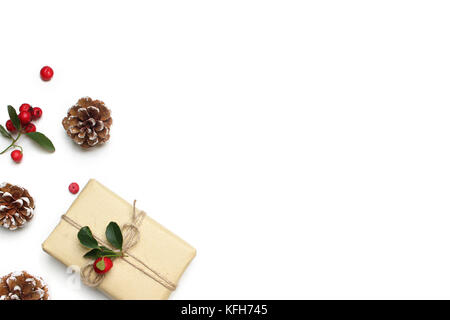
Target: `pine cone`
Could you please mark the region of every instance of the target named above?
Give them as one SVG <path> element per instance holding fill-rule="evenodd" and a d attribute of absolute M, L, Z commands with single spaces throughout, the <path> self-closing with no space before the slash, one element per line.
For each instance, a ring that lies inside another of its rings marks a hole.
<path fill-rule="evenodd" d="M 21 187 L 7 183 L 0 184 L 0 225 L 11 230 L 15 230 L 24 226 L 25 223 L 31 220 L 34 214 L 33 212 L 35 207 L 33 198 L 30 195 L 27 190 Z"/>
<path fill-rule="evenodd" d="M 0 300 L 48 300 L 49 298 L 48 288 L 43 279 L 39 277 L 35 277 L 24 271 L 20 272 L 11 273 L 1 278 L 0 279 Z"/>
<path fill-rule="evenodd" d="M 74 141 L 77 144 L 84 148 L 89 148 L 104 143 L 110 139 L 110 128 L 112 124 L 111 111 L 105 106 L 104 102 L 97 100 L 92 100 L 90 97 L 80 98 L 76 105 L 69 109 L 68 114 L 63 120 L 62 123 L 67 133 Z"/>

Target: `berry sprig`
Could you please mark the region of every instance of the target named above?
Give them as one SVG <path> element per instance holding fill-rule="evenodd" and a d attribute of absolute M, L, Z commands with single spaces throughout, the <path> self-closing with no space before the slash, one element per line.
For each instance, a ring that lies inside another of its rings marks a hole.
<path fill-rule="evenodd" d="M 11 152 L 11 158 L 16 162 L 21 162 L 23 155 L 23 148 L 17 144 L 18 141 L 22 135 L 26 135 L 37 143 L 46 150 L 50 152 L 54 152 L 55 148 L 52 142 L 43 134 L 36 131 L 36 126 L 31 122 L 39 119 L 42 115 L 42 110 L 37 107 L 32 107 L 28 104 L 21 104 L 19 116 L 14 107 L 8 106 L 9 119 L 6 123 L 6 129 L 0 124 L 0 134 L 6 138 L 10 139 L 12 141 L 10 145 L 0 152 L 2 155 L 12 148 L 16 149 Z"/>
<path fill-rule="evenodd" d="M 122 249 L 123 242 L 123 238 L 121 230 L 117 223 L 111 221 L 107 226 L 105 234 L 108 241 L 116 250 L 110 249 L 104 246 L 100 246 L 88 226 L 85 226 L 80 229 L 77 236 L 81 244 L 88 248 L 92 249 L 83 256 L 86 258 L 96 259 L 94 262 L 93 267 L 96 273 L 103 274 L 109 271 L 113 265 L 112 259 L 125 256 Z"/>

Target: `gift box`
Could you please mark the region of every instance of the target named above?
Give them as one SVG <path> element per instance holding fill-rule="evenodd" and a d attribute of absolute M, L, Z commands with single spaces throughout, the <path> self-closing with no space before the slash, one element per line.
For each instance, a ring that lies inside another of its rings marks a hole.
<path fill-rule="evenodd" d="M 183 240 L 143 213 L 139 226 L 139 241 L 127 252 L 125 257 L 115 259 L 113 268 L 104 276 L 97 288 L 113 299 L 167 299 L 175 288 L 183 273 L 196 254 L 196 250 Z M 77 235 L 81 226 L 89 226 L 94 236 L 98 238 L 100 242 L 107 242 L 105 235 L 105 228 L 112 221 L 116 222 L 120 227 L 130 223 L 135 212 L 142 213 L 138 208 L 133 213 L 133 205 L 124 200 L 95 180 L 90 180 L 51 234 L 42 245 L 43 250 L 67 266 L 77 266 L 81 268 L 93 261 L 83 257 L 89 249 L 80 244 Z"/>

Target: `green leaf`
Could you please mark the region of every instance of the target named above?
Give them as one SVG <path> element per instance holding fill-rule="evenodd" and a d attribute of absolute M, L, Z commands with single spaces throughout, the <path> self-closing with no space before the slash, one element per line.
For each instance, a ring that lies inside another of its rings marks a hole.
<path fill-rule="evenodd" d="M 122 255 L 118 252 L 112 250 L 106 247 L 102 246 L 100 246 L 101 252 L 101 256 L 120 256 Z"/>
<path fill-rule="evenodd" d="M 116 252 L 103 246 L 98 247 L 100 248 L 96 248 L 91 250 L 84 255 L 85 258 L 90 258 L 95 259 L 106 256 L 111 258 L 116 257 L 120 257 L 121 255 L 121 253 Z"/>
<path fill-rule="evenodd" d="M 90 231 L 89 227 L 86 226 L 81 228 L 77 235 L 80 242 L 85 246 L 89 248 L 98 248 L 98 244 L 97 240 L 93 237 L 91 230 Z"/>
<path fill-rule="evenodd" d="M 48 151 L 53 152 L 55 151 L 55 148 L 52 142 L 43 134 L 39 132 L 29 132 L 31 133 L 26 133 L 26 135 L 36 142 L 42 147 Z"/>
<path fill-rule="evenodd" d="M 105 265 L 104 259 L 99 260 L 96 264 L 96 266 L 99 270 L 104 271 L 106 266 Z"/>
<path fill-rule="evenodd" d="M 5 137 L 8 138 L 12 139 L 12 137 L 8 132 L 3 126 L 4 125 L 0 125 L 0 134 Z"/>
<path fill-rule="evenodd" d="M 110 222 L 107 227 L 106 232 L 106 237 L 109 242 L 116 248 L 122 250 L 123 238 L 122 233 L 118 224 L 114 222 Z"/>
<path fill-rule="evenodd" d="M 18 118 L 16 110 L 10 105 L 8 105 L 8 112 L 10 119 L 15 127 L 19 132 L 21 128 L 21 124 L 19 118 Z"/>
<path fill-rule="evenodd" d="M 102 252 L 101 250 L 96 248 L 97 249 L 93 249 L 86 253 L 83 257 L 88 258 L 96 259 L 102 256 Z"/>

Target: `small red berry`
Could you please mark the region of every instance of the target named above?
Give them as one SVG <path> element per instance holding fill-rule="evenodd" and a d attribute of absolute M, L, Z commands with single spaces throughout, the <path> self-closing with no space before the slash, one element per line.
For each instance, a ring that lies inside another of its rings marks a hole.
<path fill-rule="evenodd" d="M 6 127 L 8 131 L 12 132 L 16 131 L 16 129 L 13 124 L 11 120 L 8 120 L 6 123 Z"/>
<path fill-rule="evenodd" d="M 79 186 L 78 184 L 74 182 L 73 184 L 72 182 L 69 186 L 69 191 L 73 194 L 77 194 L 79 190 Z"/>
<path fill-rule="evenodd" d="M 48 81 L 52 79 L 54 72 L 52 68 L 48 66 L 44 66 L 41 70 L 40 73 L 41 79 L 45 81 Z"/>
<path fill-rule="evenodd" d="M 97 259 L 96 259 L 93 265 L 95 272 L 99 274 L 104 274 L 107 272 L 112 268 L 113 264 L 112 260 L 110 258 L 106 257 L 101 257 Z"/>
<path fill-rule="evenodd" d="M 27 112 L 31 112 L 32 110 L 32 108 L 30 104 L 25 103 L 21 105 L 19 109 L 20 112 L 27 111 Z"/>
<path fill-rule="evenodd" d="M 18 117 L 22 125 L 28 124 L 31 120 L 32 117 L 30 112 L 24 111 L 19 113 Z"/>
<path fill-rule="evenodd" d="M 36 126 L 32 123 L 30 123 L 26 125 L 25 130 L 26 133 L 35 132 L 36 132 Z"/>
<path fill-rule="evenodd" d="M 18 163 L 22 160 L 23 154 L 20 150 L 15 150 L 11 152 L 11 157 L 14 162 Z"/>
<path fill-rule="evenodd" d="M 42 114 L 42 109 L 38 107 L 36 107 L 32 109 L 32 118 L 33 120 L 37 120 L 37 119 L 41 118 Z"/>

